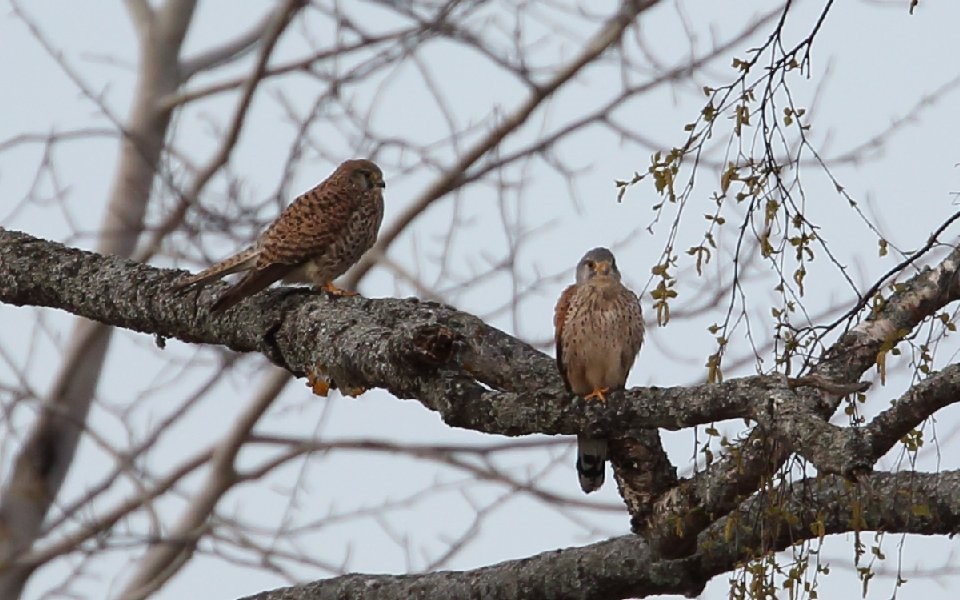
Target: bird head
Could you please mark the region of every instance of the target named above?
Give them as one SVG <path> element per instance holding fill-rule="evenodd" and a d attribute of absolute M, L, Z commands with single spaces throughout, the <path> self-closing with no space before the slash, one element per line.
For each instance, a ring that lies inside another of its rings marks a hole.
<path fill-rule="evenodd" d="M 617 267 L 615 258 L 611 251 L 606 248 L 598 247 L 587 252 L 581 259 L 577 266 L 576 277 L 577 284 L 583 284 L 589 282 L 620 282 L 621 275 Z"/>
<path fill-rule="evenodd" d="M 385 188 L 386 186 L 381 168 L 372 161 L 365 159 L 353 159 L 343 163 L 340 168 L 347 172 L 352 184 L 365 191 Z"/>

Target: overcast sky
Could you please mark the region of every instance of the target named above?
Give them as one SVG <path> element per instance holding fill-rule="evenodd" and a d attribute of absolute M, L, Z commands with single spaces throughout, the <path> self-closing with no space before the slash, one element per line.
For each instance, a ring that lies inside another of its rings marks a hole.
<path fill-rule="evenodd" d="M 523 184 L 516 193 L 499 193 L 493 185 L 474 185 L 436 205 L 391 250 L 390 258 L 445 293 L 443 299 L 535 344 L 552 339 L 552 307 L 582 252 L 596 245 L 616 246 L 623 277 L 636 291 L 649 291 L 650 275 L 669 234 L 669 217 L 650 227 L 658 198 L 649 183 L 632 188 L 619 203 L 613 183 L 648 167 L 652 148 L 593 127 L 562 144 L 556 154 L 578 172 L 572 185 L 540 159 L 512 172 Z M 956 109 L 960 63 L 955 59 L 960 3 L 923 0 L 912 17 L 905 1 L 836 2 L 814 45 L 809 76 L 790 80 L 796 103 L 809 108 L 810 140 L 825 160 L 859 149 L 856 160 L 835 164 L 831 172 L 890 244 L 906 252 L 919 246 L 957 207 L 960 124 Z M 423 569 L 472 524 L 479 507 L 484 516 L 479 534 L 444 567 L 461 570 L 626 533 L 629 526 L 611 478 L 591 500 L 612 510 L 551 510 L 535 499 L 430 462 L 373 453 L 338 452 L 283 467 L 271 480 L 239 487 L 227 496 L 221 512 L 272 527 L 283 521 L 291 485 L 305 489 L 294 517 L 304 524 L 357 507 L 417 496 L 415 501 L 377 517 L 331 520 L 306 540 L 318 559 L 352 572 L 403 572 Z M 0 226 L 86 248 L 92 248 L 116 162 L 114 134 L 59 145 L 53 159 L 57 177 L 36 176 L 42 157 L 40 144 L 3 145 L 19 134 L 113 128 L 4 3 L 0 25 L 0 82 Z M 105 439 L 125 448 L 182 402 L 203 377 L 200 370 L 181 380 L 170 370 L 177 361 L 204 361 L 212 370 L 226 352 L 193 349 L 171 340 L 161 361 L 150 337 L 119 335 L 100 386 L 90 426 Z M 359 437 L 423 443 L 484 443 L 491 437 L 449 428 L 419 404 L 372 390 L 358 400 L 314 397 L 298 382 L 289 386 L 258 430 L 331 439 Z M 22 8 L 115 115 L 125 116 L 136 75 L 136 40 L 121 3 L 22 2 Z M 666 3 L 642 17 L 639 38 L 651 54 L 650 75 L 728 40 L 773 3 L 745 1 Z M 309 107 L 317 84 L 293 75 L 263 88 L 231 165 L 248 203 L 267 202 L 278 187 L 292 132 L 276 98 L 281 93 L 299 109 Z M 819 167 L 809 164 L 801 170 L 806 212 L 861 290 L 894 264 L 897 255 L 879 259 L 877 237 Z M 769 26 L 689 80 L 662 87 L 614 113 L 662 149 L 683 143 L 683 128 L 703 106 L 702 86 L 726 84 L 736 76 L 730 61 L 765 40 Z M 628 383 L 665 386 L 702 382 L 713 338 L 706 327 L 722 320 L 724 308 L 657 328 L 648 292 L 642 299 L 651 334 Z M 190 418 L 169 432 L 145 460 L 158 474 L 224 432 L 268 371 L 259 357 L 243 356 L 238 369 L 191 409 Z M 482 122 L 494 107 L 511 108 L 526 91 L 465 50 L 439 46 L 423 56 L 462 125 Z M 350 91 L 380 130 L 421 142 L 440 138 L 446 130 L 420 75 L 412 66 Z M 0 344 L 39 395 L 46 391 L 71 320 L 64 313 L 0 306 Z M 154 597 L 234 598 L 286 584 L 282 578 L 202 553 Z M 505 153 L 572 119 L 609 91 L 616 67 L 594 67 L 500 150 Z M 518 480 L 537 476 L 539 484 L 566 497 L 579 498 L 571 444 L 498 459 Z M 204 1 L 188 37 L 188 54 L 208 47 L 253 21 L 270 3 Z M 310 150 L 283 187 L 291 195 L 307 189 L 332 171 L 336 161 L 372 151 L 332 124 L 317 125 L 327 157 Z M 214 148 L 213 130 L 234 107 L 235 95 L 221 95 L 199 104 L 176 123 L 176 150 L 201 163 Z M 958 566 L 955 540 L 887 537 L 883 569 Z M 412 163 L 388 149 L 381 162 L 399 167 L 387 172 L 387 224 L 436 176 L 437 167 Z M 699 178 L 677 245 L 681 251 L 698 242 L 720 176 L 708 165 L 725 162 L 722 143 L 715 143 Z M 862 587 L 852 569 L 853 536 L 841 536 L 825 545 L 834 572 L 821 581 L 821 598 L 852 598 Z M 821 254 L 811 272 L 805 303 L 811 314 L 855 297 Z M 517 251 L 516 277 L 499 277 L 460 292 L 458 282 L 508 255 L 511 230 L 504 222 L 535 230 Z M 89 440 L 83 445 L 62 497 L 76 498 L 113 463 Z M 118 550 L 75 589 L 96 598 L 118 591 L 129 556 Z M 578 50 L 573 40 L 590 30 L 583 28 L 568 35 L 541 28 L 542 46 L 533 59 L 541 66 L 568 58 Z M 413 287 L 382 267 L 362 282 L 361 293 L 374 297 L 415 295 Z M 901 597 L 955 598 L 960 577 L 912 578 Z M 723 257 L 708 268 L 707 278 L 682 278 L 678 309 L 703 295 L 730 269 Z M 750 310 L 768 315 L 774 280 L 768 265 L 751 269 Z M 797 2 L 786 30 L 793 44 L 809 32 L 824 3 L 808 0 Z M 696 447 L 691 431 L 664 435 L 668 450 L 681 473 L 689 472 Z M 51 564 L 33 577 L 26 597 L 37 598 L 68 576 L 71 560 Z M 0 474 L 5 470 L 32 413 L 20 411 L 2 432 Z M 941 437 L 941 451 L 923 452 L 920 469 L 956 469 L 956 445 Z M 320 37 L 323 28 L 293 27 L 278 50 L 277 61 L 304 53 L 306 32 Z M 355 13 L 374 29 L 396 27 L 389 11 L 360 2 Z M 867 414 L 883 408 L 909 381 L 901 378 L 871 392 Z M 515 286 L 540 275 L 560 275 L 506 311 Z M 155 506 L 162 519 L 175 520 L 184 503 L 168 497 Z M 895 592 L 889 576 L 871 581 L 870 598 L 888 598 Z M 730 339 L 734 358 L 752 354 L 742 328 Z M 215 258 L 237 250 L 212 236 L 203 249 Z M 726 598 L 727 576 L 713 580 L 704 598 Z M 292 570 L 302 581 L 331 575 L 328 571 L 301 567 Z M 956 410 L 940 413 L 937 432 L 952 432 Z M 16 385 L 14 368 L 0 360 L 0 384 Z M 937 367 L 954 361 L 956 347 L 947 345 L 937 356 Z M 756 322 L 755 337 L 770 339 L 770 318 Z M 204 200 L 214 208 L 225 187 L 221 179 Z M 128 486 L 92 508 L 94 512 L 133 490 Z M 756 365 L 748 360 L 726 377 L 753 373 Z M 53 201 L 22 204 L 31 189 Z M 452 243 L 443 236 L 453 222 L 464 223 Z M 197 88 L 228 76 L 220 73 L 190 83 Z M 249 59 L 225 72 L 238 75 L 250 69 Z M 454 161 L 450 152 L 435 157 L 443 167 Z M 203 265 L 184 260 L 178 264 L 193 271 Z"/>

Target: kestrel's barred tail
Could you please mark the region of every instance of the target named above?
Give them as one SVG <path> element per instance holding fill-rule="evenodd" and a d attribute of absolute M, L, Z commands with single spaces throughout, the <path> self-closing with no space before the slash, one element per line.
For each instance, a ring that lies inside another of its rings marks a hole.
<path fill-rule="evenodd" d="M 195 275 L 184 278 L 174 284 L 174 289 L 183 289 L 192 285 L 203 285 L 213 280 L 232 273 L 247 271 L 245 276 L 216 300 L 211 307 L 212 312 L 222 312 L 294 272 L 306 274 L 315 284 L 332 293 L 343 295 L 347 293 L 334 287 L 332 281 L 347 271 L 375 243 L 384 212 L 382 191 L 385 185 L 381 169 L 369 159 L 353 159 L 344 162 L 325 180 L 293 201 L 259 238 L 254 246 Z"/>
<path fill-rule="evenodd" d="M 607 456 L 607 441 L 603 439 L 589 438 L 578 436 L 578 455 L 576 465 L 581 489 L 586 493 L 590 493 L 600 488 L 605 481 L 605 463 Z"/>

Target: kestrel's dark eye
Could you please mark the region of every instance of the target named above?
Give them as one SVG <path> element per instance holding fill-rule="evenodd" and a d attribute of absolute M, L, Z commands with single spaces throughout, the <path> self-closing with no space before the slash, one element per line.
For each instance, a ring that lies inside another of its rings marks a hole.
<path fill-rule="evenodd" d="M 589 260 L 585 262 L 587 266 L 590 270 L 594 270 L 595 269 L 595 265 L 594 261 L 590 260 Z"/>

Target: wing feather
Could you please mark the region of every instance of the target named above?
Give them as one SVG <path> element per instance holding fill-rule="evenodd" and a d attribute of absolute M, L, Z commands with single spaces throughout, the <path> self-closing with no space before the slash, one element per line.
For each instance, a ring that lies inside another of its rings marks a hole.
<path fill-rule="evenodd" d="M 258 248 L 253 247 L 244 250 L 196 274 L 183 277 L 171 285 L 174 291 L 183 290 L 194 285 L 203 286 L 219 278 L 241 271 L 253 268 L 257 262 Z"/>
<path fill-rule="evenodd" d="M 262 250 L 258 262 L 259 268 L 274 263 L 300 264 L 312 257 L 323 253 L 338 239 L 352 216 L 362 205 L 365 194 L 352 188 L 348 176 L 337 172 L 319 185 L 296 198 L 264 234 Z"/>
<path fill-rule="evenodd" d="M 249 270 L 242 279 L 219 296 L 209 309 L 214 313 L 220 313 L 230 308 L 249 296 L 257 293 L 296 269 L 298 265 L 279 263 L 274 263 L 261 268 L 256 268 Z"/>
<path fill-rule="evenodd" d="M 629 288 L 623 287 L 619 301 L 623 307 L 623 315 L 626 327 L 626 343 L 621 354 L 621 367 L 625 381 L 643 344 L 645 329 L 639 298 Z"/>
<path fill-rule="evenodd" d="M 560 373 L 566 388 L 570 391 L 571 387 L 568 377 L 563 355 L 563 337 L 567 314 L 577 289 L 576 284 L 572 284 L 563 291 L 558 300 L 555 310 L 554 317 L 556 362 Z"/>

